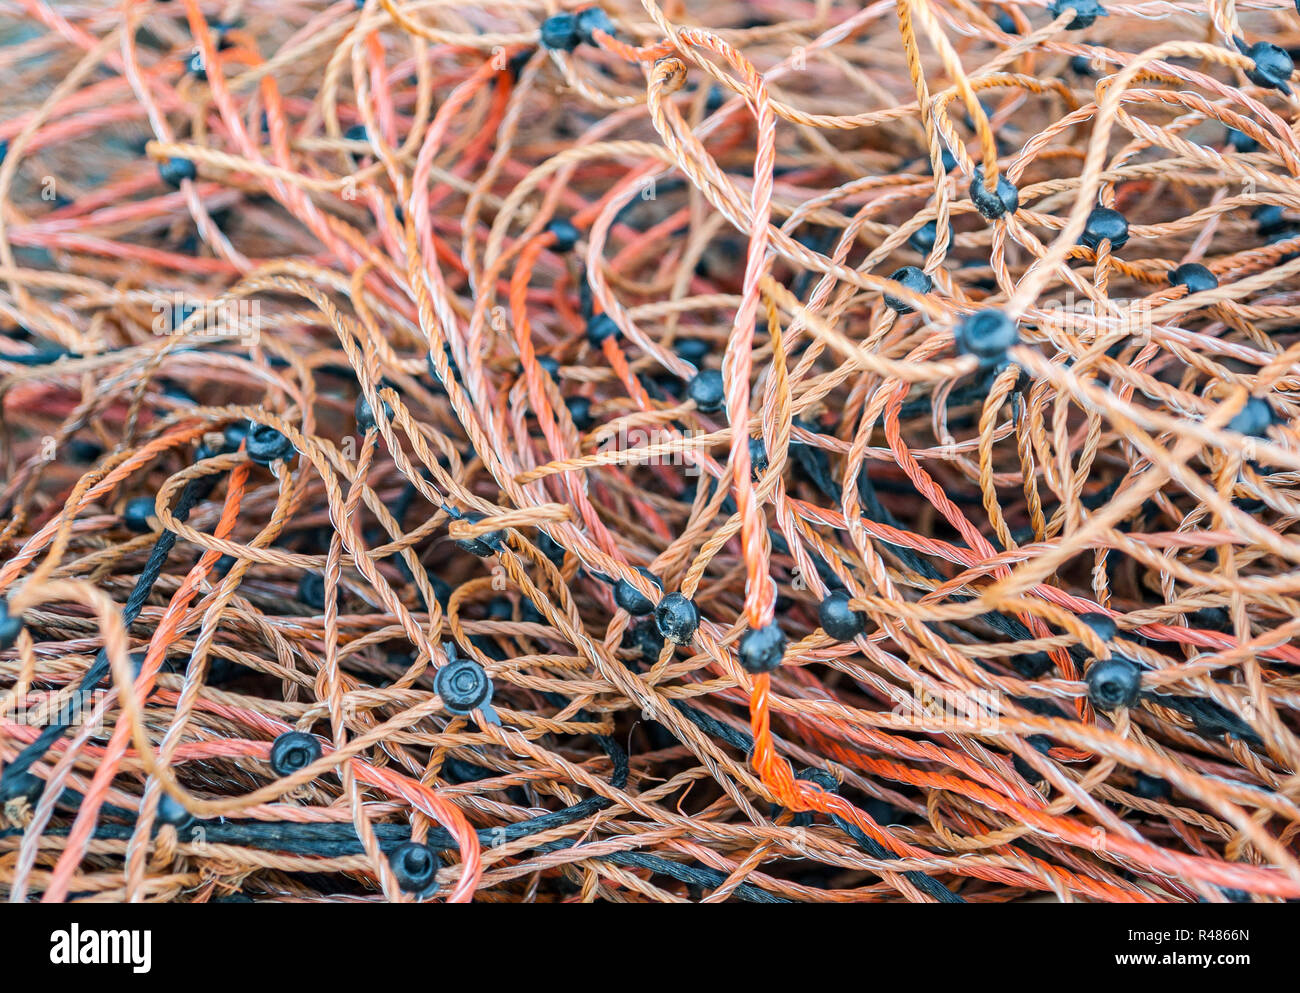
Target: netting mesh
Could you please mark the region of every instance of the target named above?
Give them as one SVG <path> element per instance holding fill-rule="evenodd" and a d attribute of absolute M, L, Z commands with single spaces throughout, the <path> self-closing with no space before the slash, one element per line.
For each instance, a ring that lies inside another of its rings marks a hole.
<path fill-rule="evenodd" d="M 1300 14 L 1282 2 L 791 2 L 462 3 L 441 1 L 23 3 L 0 26 L 0 367 L 3 528 L 0 570 L 0 889 L 10 900 L 891 901 L 1270 901 L 1300 897 L 1297 831 L 1300 399 L 1300 147 L 1292 78 Z"/>

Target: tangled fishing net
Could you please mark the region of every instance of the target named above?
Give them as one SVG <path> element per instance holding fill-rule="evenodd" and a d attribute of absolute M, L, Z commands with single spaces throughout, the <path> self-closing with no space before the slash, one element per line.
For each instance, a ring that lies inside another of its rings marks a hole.
<path fill-rule="evenodd" d="M 1300 897 L 1300 435 L 1300 146 L 1292 55 L 1300 46 L 1300 14 L 1279 0 L 976 2 L 965 0 L 554 3 L 433 0 L 61 3 L 6 3 L 0 34 L 0 291 L 3 499 L 0 563 L 0 889 L 10 901 L 404 900 L 710 902 L 1272 901 Z"/>

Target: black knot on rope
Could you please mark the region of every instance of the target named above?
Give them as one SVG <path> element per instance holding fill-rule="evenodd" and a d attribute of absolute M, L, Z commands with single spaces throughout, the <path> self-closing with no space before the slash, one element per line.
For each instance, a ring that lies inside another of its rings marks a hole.
<path fill-rule="evenodd" d="M 997 178 L 995 191 L 990 192 L 985 186 L 983 166 L 976 166 L 969 190 L 972 201 L 982 216 L 989 220 L 994 220 L 1015 212 L 1019 206 L 1019 195 L 1017 189 L 1001 171 Z"/>
<path fill-rule="evenodd" d="M 160 164 L 158 169 L 161 179 L 168 185 L 179 189 L 183 180 L 195 180 L 197 176 L 197 171 L 193 162 L 185 158 L 173 157 Z"/>
<path fill-rule="evenodd" d="M 280 735 L 274 740 L 270 755 L 270 766 L 278 777 L 287 777 L 310 765 L 321 757 L 322 751 L 320 743 L 313 735 L 296 731 L 289 731 Z"/>
<path fill-rule="evenodd" d="M 758 674 L 772 671 L 781 665 L 787 641 L 785 634 L 775 621 L 763 627 L 749 630 L 741 637 L 738 647 L 739 660 L 743 668 L 751 674 Z"/>
<path fill-rule="evenodd" d="M 1059 18 L 1068 10 L 1073 10 L 1075 16 L 1066 26 L 1066 30 L 1082 30 L 1088 28 L 1100 17 L 1107 16 L 1107 10 L 1096 0 L 1051 0 L 1048 6 L 1048 11 L 1053 19 Z"/>
<path fill-rule="evenodd" d="M 631 583 L 621 578 L 615 585 L 614 592 L 614 599 L 618 607 L 635 616 L 643 616 L 651 613 L 655 607 L 655 603 L 645 596 Z M 644 577 L 653 585 L 662 590 L 662 582 L 645 567 L 636 567 L 636 571 Z"/>
<path fill-rule="evenodd" d="M 403 891 L 423 898 L 435 894 L 439 886 L 435 878 L 442 864 L 435 850 L 428 845 L 415 842 L 405 842 L 393 850 L 389 856 L 389 864 L 399 888 Z"/>
<path fill-rule="evenodd" d="M 1246 68 L 1245 73 L 1250 80 L 1259 86 L 1278 90 L 1289 95 L 1291 91 L 1288 80 L 1295 70 L 1294 62 L 1290 54 L 1284 49 L 1270 42 L 1262 41 L 1247 46 L 1243 38 L 1234 38 L 1239 51 L 1253 61 L 1253 66 Z"/>
<path fill-rule="evenodd" d="M 253 424 L 247 439 L 246 453 L 250 459 L 256 463 L 266 466 L 280 460 L 287 460 L 294 452 L 294 445 L 287 436 L 272 426 L 260 424 Z"/>
<path fill-rule="evenodd" d="M 1120 248 L 1127 242 L 1129 235 L 1128 223 L 1121 213 L 1110 208 L 1100 206 L 1092 208 L 1078 242 L 1096 252 L 1103 241 L 1108 241 L 1112 250 Z"/>
<path fill-rule="evenodd" d="M 579 40 L 576 14 L 571 13 L 559 13 L 547 18 L 540 26 L 539 39 L 542 46 L 552 50 L 571 51 L 577 47 Z"/>
<path fill-rule="evenodd" d="M 579 231 L 571 221 L 566 218 L 556 218 L 549 222 L 545 230 L 549 232 L 553 238 L 552 248 L 558 253 L 564 253 L 573 249 L 579 238 Z"/>
<path fill-rule="evenodd" d="M 899 283 L 907 289 L 918 295 L 929 293 L 933 286 L 932 278 L 917 266 L 904 266 L 891 274 L 889 278 L 893 281 Z M 914 308 L 899 298 L 885 293 L 883 300 L 887 307 L 901 315 L 912 313 Z"/>
<path fill-rule="evenodd" d="M 1170 272 L 1169 279 L 1171 285 L 1186 287 L 1189 294 L 1203 292 L 1217 288 L 1219 283 L 1213 272 L 1203 265 L 1196 263 L 1187 263 L 1179 266 Z"/>
<path fill-rule="evenodd" d="M 664 638 L 678 645 L 689 644 L 698 629 L 700 619 L 698 610 L 693 600 L 678 592 L 673 592 L 664 596 L 655 610 L 654 617 L 656 628 Z"/>
<path fill-rule="evenodd" d="M 819 606 L 818 614 L 819 622 L 827 635 L 838 642 L 850 642 L 865 630 L 867 618 L 863 612 L 852 610 L 848 593 L 842 590 L 834 590 L 829 593 Z"/>
<path fill-rule="evenodd" d="M 996 309 L 986 309 L 969 314 L 959 322 L 954 330 L 954 340 L 959 353 L 974 355 L 979 359 L 980 367 L 986 369 L 994 367 L 1005 360 L 1009 349 L 1019 341 L 1018 325 L 1006 313 Z"/>
<path fill-rule="evenodd" d="M 1137 701 L 1140 692 L 1141 674 L 1137 665 L 1127 659 L 1113 657 L 1109 659 L 1096 661 L 1089 669 L 1086 675 L 1089 699 L 1098 709 L 1109 711 L 1133 706 Z"/>
<path fill-rule="evenodd" d="M 701 412 L 714 413 L 723 409 L 725 401 L 725 384 L 720 370 L 706 369 L 696 374 L 688 383 L 688 395 Z"/>

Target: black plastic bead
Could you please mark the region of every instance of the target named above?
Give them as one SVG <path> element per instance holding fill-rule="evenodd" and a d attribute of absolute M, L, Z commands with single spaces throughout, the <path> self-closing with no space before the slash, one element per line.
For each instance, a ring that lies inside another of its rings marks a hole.
<path fill-rule="evenodd" d="M 701 412 L 714 413 L 723 409 L 725 402 L 725 384 L 721 373 L 717 370 L 705 369 L 696 374 L 691 380 L 688 386 L 688 395 Z"/>
<path fill-rule="evenodd" d="M 1289 78 L 1294 73 L 1295 67 L 1291 56 L 1286 50 L 1266 41 L 1261 41 L 1242 49 L 1243 54 L 1254 62 L 1254 66 L 1245 70 L 1247 77 L 1257 85 L 1290 94 Z"/>
<path fill-rule="evenodd" d="M 1131 706 L 1137 701 L 1140 688 L 1140 670 L 1135 664 L 1125 659 L 1114 657 L 1096 662 L 1089 668 L 1086 677 L 1089 698 L 1095 707 L 1107 711 Z"/>
<path fill-rule="evenodd" d="M 1054 664 L 1049 654 L 1045 652 L 1035 652 L 1020 655 L 1011 659 L 1010 664 L 1018 674 L 1027 679 L 1038 679 L 1053 669 Z"/>
<path fill-rule="evenodd" d="M 300 602 L 306 606 L 316 610 L 323 610 L 325 603 L 325 585 L 323 573 L 311 571 L 303 574 L 298 587 L 297 595 Z"/>
<path fill-rule="evenodd" d="M 920 295 L 930 292 L 933 286 L 932 278 L 917 266 L 905 266 L 890 274 L 890 279 L 901 284 L 908 289 Z M 912 313 L 914 309 L 902 300 L 896 297 L 886 294 L 883 299 L 886 305 L 900 315 Z"/>
<path fill-rule="evenodd" d="M 1048 11 L 1053 19 L 1060 17 L 1067 10 L 1072 9 L 1075 15 L 1074 19 L 1066 25 L 1066 30 L 1081 30 L 1091 26 L 1098 17 L 1107 16 L 1105 8 L 1096 0 L 1051 0 L 1048 6 Z"/>
<path fill-rule="evenodd" d="M 7 597 L 0 597 L 0 650 L 7 650 L 15 644 L 19 634 L 22 630 L 24 625 L 22 615 L 12 615 L 9 610 L 9 603 Z"/>
<path fill-rule="evenodd" d="M 1137 771 L 1133 792 L 1139 797 L 1149 800 L 1165 800 L 1170 797 L 1172 789 L 1171 784 L 1166 780 Z"/>
<path fill-rule="evenodd" d="M 319 741 L 312 735 L 303 732 L 291 731 L 280 735 L 273 742 L 270 757 L 271 767 L 277 776 L 286 777 L 308 766 L 321 757 L 322 751 Z"/>
<path fill-rule="evenodd" d="M 613 318 L 603 312 L 594 316 L 587 322 L 586 335 L 589 342 L 599 348 L 606 339 L 618 337 L 620 333 L 619 329 Z"/>
<path fill-rule="evenodd" d="M 1233 417 L 1227 426 L 1230 430 L 1243 434 L 1256 437 L 1266 437 L 1267 430 L 1276 420 L 1273 410 L 1266 400 L 1256 397 L 1250 397 L 1240 412 Z"/>
<path fill-rule="evenodd" d="M 288 459 L 294 452 L 293 444 L 288 437 L 270 425 L 255 424 L 248 435 L 246 452 L 250 459 L 259 464 L 268 466 L 278 460 Z"/>
<path fill-rule="evenodd" d="M 576 30 L 581 42 L 590 45 L 597 44 L 593 33 L 598 29 L 613 37 L 617 33 L 611 20 L 604 10 L 596 6 L 592 6 L 577 12 Z"/>
<path fill-rule="evenodd" d="M 123 521 L 129 530 L 142 534 L 148 533 L 153 530 L 151 519 L 155 518 L 156 500 L 152 497 L 138 497 L 128 501 L 123 510 L 122 515 Z"/>
<path fill-rule="evenodd" d="M 374 411 L 365 395 L 361 394 L 357 399 L 354 410 L 358 430 L 363 433 L 375 428 L 377 424 Z M 386 420 L 391 420 L 394 414 L 391 405 L 382 400 L 384 416 Z"/>
<path fill-rule="evenodd" d="M 156 813 L 157 823 L 174 825 L 179 833 L 192 826 L 196 819 L 184 806 L 169 794 L 163 793 L 158 805 Z"/>
<path fill-rule="evenodd" d="M 836 590 L 829 593 L 819 606 L 818 614 L 820 625 L 828 636 L 839 642 L 850 642 L 865 630 L 867 617 L 861 612 L 850 609 L 850 597 L 846 591 Z"/>
<path fill-rule="evenodd" d="M 654 613 L 655 626 L 662 636 L 675 644 L 682 645 L 689 644 L 698 629 L 700 619 L 698 610 L 693 600 L 678 592 L 672 592 L 662 598 Z"/>
<path fill-rule="evenodd" d="M 557 252 L 562 253 L 570 251 L 574 248 L 579 238 L 579 231 L 570 220 L 563 218 L 555 218 L 547 225 L 546 230 L 553 235 L 553 243 L 552 248 Z"/>
<path fill-rule="evenodd" d="M 923 225 L 909 236 L 908 245 L 921 254 L 928 254 L 937 239 L 937 223 L 932 220 Z"/>
<path fill-rule="evenodd" d="M 975 355 L 980 361 L 980 367 L 984 369 L 992 368 L 1006 359 L 1008 350 L 1019 341 L 1018 325 L 1002 311 L 995 309 L 986 309 L 969 314 L 954 328 L 954 340 L 959 353 Z"/>
<path fill-rule="evenodd" d="M 236 422 L 226 426 L 222 433 L 223 441 L 226 451 L 231 452 L 238 450 L 239 446 L 246 441 L 250 433 L 250 426 L 248 422 Z"/>
<path fill-rule="evenodd" d="M 580 430 L 588 430 L 594 423 L 592 412 L 592 405 L 590 399 L 580 396 L 566 398 L 565 403 L 576 427 Z"/>
<path fill-rule="evenodd" d="M 1071 71 L 1080 76 L 1089 77 L 1093 76 L 1092 67 L 1092 61 L 1088 56 L 1080 55 L 1076 55 L 1071 57 L 1069 64 Z"/>
<path fill-rule="evenodd" d="M 537 356 L 538 365 L 554 379 L 558 378 L 560 369 L 560 364 L 557 359 L 551 356 Z"/>
<path fill-rule="evenodd" d="M 174 157 L 159 165 L 159 174 L 163 181 L 174 188 L 179 188 L 183 180 L 193 180 L 197 178 L 197 171 L 194 163 L 187 159 Z"/>
<path fill-rule="evenodd" d="M 1088 217 L 1079 242 L 1094 251 L 1098 250 L 1103 240 L 1109 241 L 1112 250 L 1120 248 L 1127 242 L 1129 234 L 1127 221 L 1119 212 L 1109 208 L 1099 206 L 1093 208 Z"/>
<path fill-rule="evenodd" d="M 762 628 L 748 630 L 739 640 L 738 653 L 741 666 L 748 672 L 756 674 L 772 671 L 781 665 L 787 641 L 786 637 L 777 623 L 773 622 Z"/>
<path fill-rule="evenodd" d="M 1257 229 L 1261 235 L 1269 235 L 1287 228 L 1287 223 L 1282 206 L 1275 204 L 1266 204 L 1254 209 L 1251 214 L 1252 219 L 1257 223 Z"/>
<path fill-rule="evenodd" d="M 1018 34 L 1019 32 L 1014 19 L 1009 12 L 999 7 L 994 10 L 992 14 L 992 19 L 1000 30 L 1008 34 Z"/>
<path fill-rule="evenodd" d="M 558 566 L 563 562 L 565 554 L 565 548 L 543 531 L 539 529 L 535 543 L 539 551 L 549 560 Z"/>
<path fill-rule="evenodd" d="M 984 187 L 983 167 L 976 167 L 969 190 L 971 198 L 981 215 L 990 220 L 996 219 L 1008 214 L 1014 214 L 1019 205 L 1019 196 L 1017 188 L 1000 172 L 996 184 L 996 192 L 991 193 Z"/>
<path fill-rule="evenodd" d="M 496 553 L 500 549 L 503 539 L 502 531 L 491 531 L 475 537 L 457 540 L 455 544 L 463 550 L 480 557 L 488 557 Z M 463 519 L 472 523 L 483 520 L 485 515 L 475 512 L 471 512 L 464 515 Z"/>
<path fill-rule="evenodd" d="M 679 357 L 693 364 L 697 365 L 712 352 L 713 345 L 706 340 L 695 338 L 684 338 L 676 341 L 673 346 L 676 353 Z"/>
<path fill-rule="evenodd" d="M 655 604 L 641 593 L 637 588 L 627 581 L 621 579 L 615 584 L 614 599 L 618 607 L 635 616 L 647 615 L 655 609 Z M 643 567 L 637 567 L 637 571 L 653 584 L 662 590 L 662 584 L 659 579 Z"/>
<path fill-rule="evenodd" d="M 1197 610 L 1187 616 L 1187 624 L 1194 628 L 1225 632 L 1232 631 L 1232 624 L 1231 619 L 1226 609 L 1219 607 L 1206 607 Z"/>
<path fill-rule="evenodd" d="M 749 441 L 749 453 L 752 473 L 756 477 L 766 471 L 769 465 L 767 452 L 764 440 L 760 438 L 751 437 Z"/>
<path fill-rule="evenodd" d="M 434 849 L 429 846 L 415 842 L 405 842 L 392 851 L 389 857 L 390 868 L 399 887 L 402 891 L 422 896 L 431 895 L 437 891 L 436 875 L 441 867 L 441 862 Z"/>
<path fill-rule="evenodd" d="M 1109 642 L 1118 635 L 1118 626 L 1114 620 L 1106 614 L 1098 612 L 1088 612 L 1080 615 L 1078 619 L 1092 629 L 1103 642 Z"/>
<path fill-rule="evenodd" d="M 466 658 L 456 658 L 438 670 L 434 679 L 434 689 L 441 699 L 445 708 L 452 714 L 467 715 L 489 703 L 493 694 L 493 685 L 482 666 L 474 660 Z"/>
<path fill-rule="evenodd" d="M 1186 263 L 1171 271 L 1169 278 L 1171 285 L 1178 285 L 1185 286 L 1189 293 L 1196 293 L 1203 292 L 1217 288 L 1219 284 L 1217 278 L 1211 270 L 1204 266 L 1197 263 Z"/>
<path fill-rule="evenodd" d="M 547 18 L 540 27 L 539 38 L 541 45 L 549 49 L 571 51 L 579 44 L 577 17 L 574 13 L 559 13 Z"/>
<path fill-rule="evenodd" d="M 360 142 L 369 142 L 369 136 L 367 127 L 363 124 L 357 124 L 347 129 L 343 136 L 345 140 Z"/>
<path fill-rule="evenodd" d="M 1226 133 L 1226 142 L 1231 148 L 1240 153 L 1250 153 L 1259 150 L 1259 145 L 1257 141 L 1239 130 L 1228 127 Z"/>

